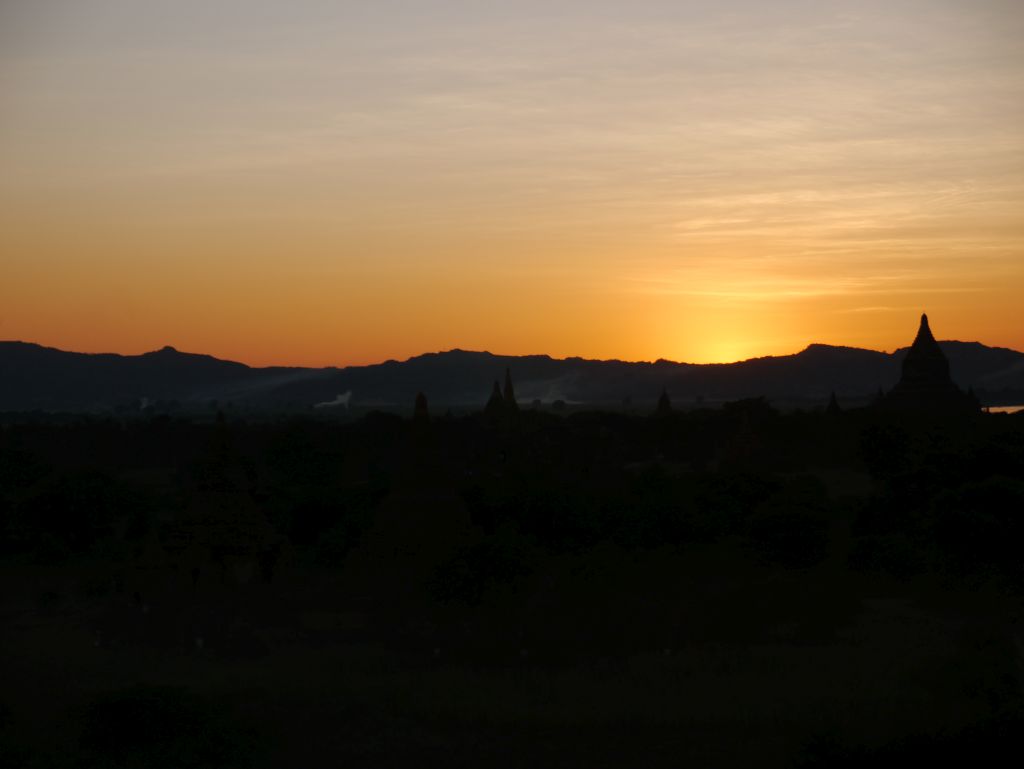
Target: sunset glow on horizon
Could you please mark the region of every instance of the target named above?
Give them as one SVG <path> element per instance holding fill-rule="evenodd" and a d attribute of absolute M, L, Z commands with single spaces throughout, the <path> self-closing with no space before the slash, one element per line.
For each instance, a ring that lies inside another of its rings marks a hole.
<path fill-rule="evenodd" d="M 879 2 L 588 2 L 386 1 L 369 4 L 312 0 L 278 3 L 231 0 L 28 0 L 0 6 L 0 337 L 78 351 L 139 353 L 167 346 L 257 365 L 351 365 L 457 348 L 513 355 L 719 362 L 797 352 L 813 342 L 891 350 L 911 343 L 921 312 L 928 312 L 936 337 L 1024 349 L 1024 7 L 1012 0 Z"/>

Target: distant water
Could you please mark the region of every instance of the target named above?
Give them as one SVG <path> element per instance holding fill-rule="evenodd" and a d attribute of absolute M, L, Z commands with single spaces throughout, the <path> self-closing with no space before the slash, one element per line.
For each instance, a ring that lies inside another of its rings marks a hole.
<path fill-rule="evenodd" d="M 1024 410 L 1024 405 L 1011 405 L 1007 406 L 993 406 L 985 407 L 985 411 L 992 413 L 1015 413 Z"/>

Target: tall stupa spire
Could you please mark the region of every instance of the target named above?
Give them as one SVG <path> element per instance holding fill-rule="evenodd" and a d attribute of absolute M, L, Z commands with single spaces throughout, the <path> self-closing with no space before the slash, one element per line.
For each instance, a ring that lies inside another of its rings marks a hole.
<path fill-rule="evenodd" d="M 506 367 L 504 390 L 503 395 L 503 399 L 506 410 L 510 412 L 514 412 L 518 411 L 518 405 L 516 401 L 510 370 Z"/>
<path fill-rule="evenodd" d="M 961 411 L 970 409 L 967 397 L 957 386 L 951 378 L 948 360 L 932 334 L 927 314 L 922 314 L 918 331 L 913 343 L 907 351 L 902 363 L 902 372 L 900 380 L 890 393 L 883 399 L 881 405 L 887 408 L 908 411 Z"/>
<path fill-rule="evenodd" d="M 935 341 L 930 328 L 927 313 L 922 313 L 919 327 L 917 335 L 915 339 L 915 344 L 922 343 L 933 342 Z"/>
<path fill-rule="evenodd" d="M 927 314 L 922 314 L 919 328 L 916 337 L 903 362 L 901 384 L 916 388 L 924 387 L 933 388 L 940 385 L 945 389 L 953 385 L 950 375 L 948 362 L 930 329 Z"/>

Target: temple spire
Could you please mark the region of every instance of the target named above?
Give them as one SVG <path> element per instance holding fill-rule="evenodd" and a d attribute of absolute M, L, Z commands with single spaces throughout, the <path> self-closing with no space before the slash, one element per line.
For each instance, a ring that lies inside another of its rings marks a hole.
<path fill-rule="evenodd" d="M 500 418 L 504 411 L 505 406 L 499 383 L 494 380 L 492 391 L 484 410 L 486 415 L 492 419 Z"/>
<path fill-rule="evenodd" d="M 879 405 L 889 409 L 923 411 L 977 411 L 970 399 L 956 385 L 951 377 L 949 362 L 931 331 L 927 315 L 922 314 L 918 331 L 913 343 L 904 355 L 900 380 Z"/>
<path fill-rule="evenodd" d="M 429 413 L 427 400 L 423 392 L 418 392 L 415 399 L 413 418 L 417 422 L 425 422 L 429 421 Z"/>
<path fill-rule="evenodd" d="M 916 346 L 920 344 L 935 343 L 934 337 L 930 328 L 927 314 L 922 313 L 919 329 L 914 344 Z"/>
<path fill-rule="evenodd" d="M 505 408 L 510 412 L 518 411 L 518 405 L 515 398 L 513 385 L 510 373 L 510 369 L 506 368 L 504 390 L 503 397 Z"/>
<path fill-rule="evenodd" d="M 831 416 L 838 415 L 841 411 L 834 389 L 830 395 L 829 401 L 826 407 L 826 413 Z"/>
<path fill-rule="evenodd" d="M 672 414 L 673 409 L 666 388 L 663 388 L 662 392 L 658 400 L 656 411 L 656 416 L 667 416 Z"/>

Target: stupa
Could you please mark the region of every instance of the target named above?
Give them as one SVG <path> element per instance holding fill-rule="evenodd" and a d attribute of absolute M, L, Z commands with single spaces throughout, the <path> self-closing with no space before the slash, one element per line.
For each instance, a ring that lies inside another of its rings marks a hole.
<path fill-rule="evenodd" d="M 415 399 L 413 417 L 414 422 L 425 422 L 429 421 L 429 413 L 427 400 L 423 392 L 418 392 Z"/>
<path fill-rule="evenodd" d="M 507 367 L 505 374 L 505 382 L 503 395 L 503 399 L 505 408 L 508 412 L 513 413 L 518 411 L 518 405 L 516 401 L 513 385 L 509 369 Z"/>
<path fill-rule="evenodd" d="M 663 417 L 670 416 L 673 411 L 672 405 L 666 389 L 663 388 L 663 390 L 658 400 L 655 413 L 656 416 Z"/>
<path fill-rule="evenodd" d="M 898 384 L 879 402 L 881 407 L 890 410 L 926 412 L 969 412 L 978 410 L 978 403 L 956 385 L 950 375 L 948 360 L 932 334 L 926 314 L 922 314 L 918 333 L 902 364 L 902 374 Z"/>
<path fill-rule="evenodd" d="M 484 409 L 484 413 L 487 418 L 492 420 L 501 418 L 505 411 L 505 404 L 499 383 L 494 381 L 492 391 L 489 399 Z"/>

